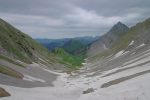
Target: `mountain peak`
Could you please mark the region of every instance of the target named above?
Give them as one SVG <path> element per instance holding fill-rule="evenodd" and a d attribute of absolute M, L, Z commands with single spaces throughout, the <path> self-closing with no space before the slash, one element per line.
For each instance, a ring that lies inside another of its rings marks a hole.
<path fill-rule="evenodd" d="M 118 23 L 113 26 L 115 27 L 124 27 L 128 28 L 128 26 L 119 21 Z"/>
<path fill-rule="evenodd" d="M 117 25 L 122 24 L 123 24 L 123 23 L 119 21 L 117 24 Z"/>
<path fill-rule="evenodd" d="M 113 33 L 121 33 L 125 32 L 129 29 L 128 26 L 127 26 L 121 22 L 120 21 L 112 27 L 108 33 L 112 34 Z"/>

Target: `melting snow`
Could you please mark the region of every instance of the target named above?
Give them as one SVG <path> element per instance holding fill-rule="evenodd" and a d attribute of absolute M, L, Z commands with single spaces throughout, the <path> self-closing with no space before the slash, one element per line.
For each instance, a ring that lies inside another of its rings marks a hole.
<path fill-rule="evenodd" d="M 117 58 L 130 52 L 131 51 L 125 51 L 123 50 L 121 51 L 114 55 L 115 56 L 111 59 L 109 60 L 116 59 Z"/>
<path fill-rule="evenodd" d="M 98 81 L 97 77 L 89 79 L 78 78 L 81 80 L 76 80 L 75 82 L 73 79 L 71 83 L 70 83 L 55 87 L 40 87 L 25 89 L 27 88 L 11 87 L 13 86 L 0 85 L 2 87 L 6 89 L 11 95 L 10 97 L 2 98 L 0 99 L 3 100 L 150 100 L 150 84 L 149 86 L 150 78 L 150 74 L 146 74 L 135 78 L 121 83 L 107 88 L 100 88 L 100 84 L 102 84 L 101 80 L 102 81 L 107 80 L 107 82 L 109 78 L 103 79 Z M 82 94 L 83 90 L 84 90 L 90 87 L 94 88 L 94 92 L 87 94 Z M 88 84 L 82 84 L 87 81 L 92 82 L 90 85 L 90 82 L 88 86 Z M 119 76 L 119 73 L 118 75 L 115 76 Z M 60 82 L 59 80 L 56 81 Z M 96 85 L 96 89 L 95 87 Z"/>
<path fill-rule="evenodd" d="M 35 82 L 34 81 L 44 82 L 46 81 L 38 78 L 36 78 L 28 75 L 24 75 L 23 80 L 31 81 Z"/>

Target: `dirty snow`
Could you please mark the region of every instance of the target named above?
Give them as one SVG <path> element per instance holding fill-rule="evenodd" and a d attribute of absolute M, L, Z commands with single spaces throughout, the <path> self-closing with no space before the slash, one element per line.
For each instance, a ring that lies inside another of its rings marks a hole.
<path fill-rule="evenodd" d="M 1 100 L 100 100 L 98 99 L 103 100 L 150 100 L 150 84 L 149 86 L 150 78 L 150 74 L 146 74 L 135 78 L 131 80 L 126 81 L 116 85 L 106 88 L 100 88 L 100 84 L 102 84 L 106 81 L 107 81 L 112 78 L 110 77 L 111 78 L 101 79 L 100 80 L 100 76 L 98 81 L 98 77 L 86 79 L 80 78 L 76 80 L 69 81 L 71 83 L 66 83 L 64 82 L 69 80 L 67 80 L 65 75 L 61 79 L 63 79 L 64 77 L 64 80 L 57 79 L 56 81 L 58 82 L 56 86 L 55 84 L 55 87 L 40 87 L 25 89 L 27 88 L 11 87 L 13 86 L 0 85 L 0 86 L 4 88 L 11 93 L 11 96 L 9 97 L 1 98 Z M 85 90 L 90 87 L 93 88 L 94 88 L 95 91 L 91 93 L 87 94 L 82 94 L 83 90 Z M 86 84 L 85 82 L 91 81 L 93 83 Z"/>

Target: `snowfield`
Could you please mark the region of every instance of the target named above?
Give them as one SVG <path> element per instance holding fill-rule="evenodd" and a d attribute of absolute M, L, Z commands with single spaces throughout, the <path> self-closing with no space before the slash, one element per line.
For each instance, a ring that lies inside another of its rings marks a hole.
<path fill-rule="evenodd" d="M 145 74 L 134 78 L 106 88 L 101 88 L 101 85 L 112 80 L 117 79 L 121 77 L 131 75 L 135 73 L 140 72 L 147 70 L 150 70 L 150 69 L 149 65 L 145 65 L 147 66 L 143 68 L 140 67 L 127 70 L 118 73 L 110 76 L 108 77 L 103 77 L 103 78 L 100 76 L 85 78 L 84 76 L 81 76 L 75 79 L 68 78 L 68 77 L 66 74 L 59 76 L 55 82 L 54 83 L 54 87 L 45 87 L 27 88 L 23 88 L 15 87 L 11 86 L 1 85 L 0 86 L 1 87 L 5 88 L 11 95 L 10 97 L 1 98 L 1 100 L 150 100 L 150 84 L 149 86 L 150 80 L 150 73 Z M 83 94 L 83 91 L 89 88 L 93 88 L 94 90 L 94 92 L 86 94 Z M 107 72 L 110 73 L 111 71 Z"/>
<path fill-rule="evenodd" d="M 12 96 L 8 97 L 1 98 L 1 100 L 150 100 L 150 50 L 148 50 L 134 56 L 129 56 L 133 59 L 124 62 L 121 66 L 117 66 L 112 69 L 104 71 L 101 72 L 101 69 L 94 70 L 86 67 L 94 66 L 94 68 L 98 68 L 95 66 L 99 64 L 97 61 L 95 65 L 90 63 L 84 63 L 85 67 L 81 68 L 81 70 L 77 72 L 73 72 L 71 76 L 65 73 L 61 73 L 52 71 L 48 69 L 40 67 L 40 66 L 35 63 L 33 63 L 31 68 L 37 68 L 44 71 L 44 72 L 56 74 L 57 78 L 53 83 L 54 86 L 27 88 L 17 87 L 5 85 L 0 84 L 0 87 L 4 88 L 5 90 L 11 94 L 11 95 Z M 43 79 L 38 77 L 38 78 L 28 75 L 24 74 L 24 78 L 23 79 L 28 81 L 39 82 L 45 83 L 46 81 Z M 133 52 L 125 53 L 124 55 L 124 50 L 122 50 L 115 55 L 110 57 L 114 61 L 117 59 L 121 59 L 127 55 L 133 54 L 131 53 Z M 99 74 L 95 75 L 94 74 L 96 73 L 99 72 Z M 108 60 L 107 61 L 109 62 L 109 58 L 107 58 Z M 90 90 L 92 91 L 87 91 Z"/>
<path fill-rule="evenodd" d="M 117 85 L 111 86 L 113 87 L 103 88 L 105 89 L 98 87 L 100 88 L 96 88 L 95 92 L 87 94 L 82 94 L 82 90 L 85 88 L 79 88 L 83 86 L 74 87 L 74 89 L 72 85 L 72 87 L 44 87 L 30 88 L 30 89 L 14 87 L 10 86 L 0 85 L 0 86 L 5 88 L 6 90 L 10 92 L 12 96 L 10 97 L 1 98 L 1 100 L 150 100 L 150 95 L 149 97 L 150 91 L 150 84 L 149 86 L 150 80 L 150 74 L 146 74 L 136 78 Z"/>

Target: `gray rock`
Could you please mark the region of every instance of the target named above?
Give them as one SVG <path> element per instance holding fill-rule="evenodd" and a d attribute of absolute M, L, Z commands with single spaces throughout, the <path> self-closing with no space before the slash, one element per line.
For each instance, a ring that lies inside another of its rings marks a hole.
<path fill-rule="evenodd" d="M 83 94 L 86 94 L 94 92 L 94 89 L 92 88 L 88 88 L 87 90 L 83 91 Z"/>

